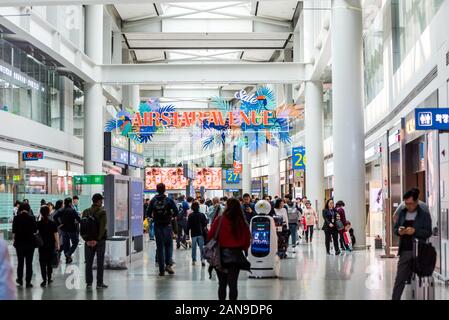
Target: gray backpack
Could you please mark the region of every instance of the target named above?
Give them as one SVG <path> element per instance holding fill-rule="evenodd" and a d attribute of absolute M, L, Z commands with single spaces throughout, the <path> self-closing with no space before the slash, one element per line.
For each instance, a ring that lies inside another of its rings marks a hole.
<path fill-rule="evenodd" d="M 287 213 L 288 211 L 288 216 L 289 224 L 298 224 L 299 218 L 299 211 L 294 204 L 292 207 L 291 207 L 287 205 L 288 208 Z"/>

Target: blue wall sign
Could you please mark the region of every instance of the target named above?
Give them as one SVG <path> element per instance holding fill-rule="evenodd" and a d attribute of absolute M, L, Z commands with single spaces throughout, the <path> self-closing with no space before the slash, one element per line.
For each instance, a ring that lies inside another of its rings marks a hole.
<path fill-rule="evenodd" d="M 306 158 L 305 147 L 301 146 L 302 147 L 294 147 L 292 150 L 292 169 L 296 170 L 301 169 L 305 170 Z"/>
<path fill-rule="evenodd" d="M 22 157 L 23 161 L 35 161 L 40 160 L 44 158 L 44 154 L 43 152 L 29 151 L 26 151 L 22 152 Z"/>
<path fill-rule="evenodd" d="M 233 169 L 229 169 L 225 171 L 226 175 L 226 183 L 231 184 L 238 184 L 240 181 L 240 174 L 236 174 Z"/>
<path fill-rule="evenodd" d="M 145 160 L 143 156 L 134 153 L 130 153 L 129 164 L 130 166 L 138 168 L 144 168 L 145 166 Z"/>
<path fill-rule="evenodd" d="M 415 130 L 449 130 L 449 108 L 416 108 L 415 111 Z"/>

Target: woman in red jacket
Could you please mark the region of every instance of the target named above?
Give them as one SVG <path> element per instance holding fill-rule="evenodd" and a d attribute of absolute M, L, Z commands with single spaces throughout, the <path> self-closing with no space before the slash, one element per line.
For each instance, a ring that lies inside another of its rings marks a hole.
<path fill-rule="evenodd" d="M 226 300 L 226 290 L 229 285 L 229 300 L 237 300 L 238 293 L 237 286 L 238 278 L 240 270 L 249 270 L 249 264 L 242 251 L 247 251 L 250 245 L 250 230 L 245 218 L 239 201 L 234 198 L 230 198 L 227 202 L 226 207 L 222 215 L 213 222 L 208 234 L 208 240 L 212 239 L 218 228 L 218 243 L 220 247 L 221 261 L 222 267 L 228 272 L 223 272 L 223 270 L 216 270 L 219 281 L 219 287 L 218 292 L 219 300 Z"/>

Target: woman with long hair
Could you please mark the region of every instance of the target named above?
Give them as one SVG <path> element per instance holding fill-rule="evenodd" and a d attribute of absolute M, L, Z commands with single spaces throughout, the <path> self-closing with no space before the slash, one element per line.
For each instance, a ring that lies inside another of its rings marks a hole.
<path fill-rule="evenodd" d="M 330 254 L 330 246 L 331 236 L 334 246 L 336 256 L 341 253 L 339 248 L 338 239 L 338 231 L 336 225 L 336 216 L 337 212 L 334 207 L 333 199 L 327 199 L 326 203 L 322 213 L 324 221 L 323 228 L 325 235 L 325 242 L 327 254 Z"/>
<path fill-rule="evenodd" d="M 40 235 L 43 241 L 43 246 L 39 248 L 39 259 L 41 271 L 42 279 L 41 287 L 45 287 L 48 283 L 49 286 L 52 282 L 52 270 L 53 272 L 52 263 L 53 258 L 56 254 L 56 251 L 59 250 L 59 237 L 56 223 L 49 218 L 50 214 L 50 208 L 47 206 L 42 206 L 40 209 L 41 220 L 38 222 L 37 226 Z"/>
<path fill-rule="evenodd" d="M 239 200 L 234 198 L 227 199 L 226 207 L 222 214 L 214 220 L 208 235 L 209 240 L 214 237 L 216 232 L 218 232 L 217 239 L 220 248 L 221 260 L 221 270 L 216 269 L 219 282 L 218 296 L 220 300 L 226 300 L 226 293 L 228 285 L 229 287 L 229 300 L 237 300 L 238 294 L 237 283 L 240 270 L 249 270 L 249 263 L 244 255 L 243 251 L 247 251 L 250 245 L 250 230 L 243 213 Z"/>

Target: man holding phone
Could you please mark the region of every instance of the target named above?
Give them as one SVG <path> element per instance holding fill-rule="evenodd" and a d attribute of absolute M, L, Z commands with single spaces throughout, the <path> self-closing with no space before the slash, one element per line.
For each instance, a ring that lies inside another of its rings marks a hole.
<path fill-rule="evenodd" d="M 396 279 L 394 286 L 392 300 L 400 300 L 405 286 L 406 281 L 410 279 L 412 274 L 413 252 L 413 244 L 415 239 L 417 239 L 421 242 L 426 242 L 432 233 L 431 228 L 431 217 L 429 211 L 422 206 L 419 205 L 419 190 L 414 188 L 406 192 L 403 197 L 405 207 L 398 213 L 396 222 L 394 228 L 394 233 L 401 238 L 400 239 L 398 255 L 400 256 L 398 263 Z"/>
<path fill-rule="evenodd" d="M 243 200 L 242 209 L 245 216 L 245 218 L 249 225 L 251 219 L 255 214 L 255 207 L 253 203 L 251 203 L 251 198 L 249 194 L 247 193 L 246 192 L 243 196 Z"/>

